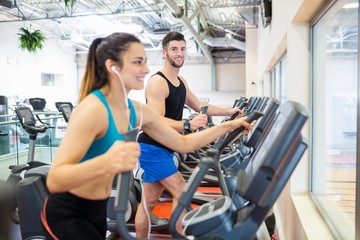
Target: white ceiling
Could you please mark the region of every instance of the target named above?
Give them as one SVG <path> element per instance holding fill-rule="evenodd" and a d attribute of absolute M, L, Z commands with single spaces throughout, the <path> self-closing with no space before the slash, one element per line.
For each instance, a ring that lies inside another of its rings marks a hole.
<path fill-rule="evenodd" d="M 125 31 L 134 33 L 142 40 L 147 50 L 161 50 L 161 40 L 166 33 L 173 30 L 181 32 L 185 35 L 188 43 L 188 54 L 201 55 L 211 62 L 220 59 L 243 59 L 245 55 L 245 28 L 257 28 L 262 18 L 263 6 L 263 0 L 126 0 L 121 1 L 117 0 L 77 0 L 75 6 L 71 9 L 65 6 L 64 0 L 0 0 L 0 24 L 21 21 L 32 24 L 32 28 L 39 28 L 45 33 L 47 38 L 55 38 L 67 45 L 71 44 L 80 52 L 85 52 L 89 44 L 94 38 L 104 36 L 116 31 Z"/>

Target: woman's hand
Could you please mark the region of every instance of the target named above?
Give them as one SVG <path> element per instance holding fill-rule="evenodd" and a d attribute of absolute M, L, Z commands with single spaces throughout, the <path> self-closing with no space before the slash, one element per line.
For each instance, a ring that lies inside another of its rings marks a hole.
<path fill-rule="evenodd" d="M 245 128 L 242 132 L 242 134 L 248 134 L 251 130 L 254 125 L 254 123 L 249 123 L 246 121 L 247 117 L 239 117 L 231 121 L 227 121 L 231 124 L 232 124 L 233 130 L 232 128 L 231 132 L 237 129 L 242 126 Z"/>
<path fill-rule="evenodd" d="M 138 159 L 140 155 L 140 147 L 138 143 L 134 142 L 130 142 L 116 141 L 108 150 L 105 154 L 106 154 L 107 163 L 106 163 L 108 167 L 108 172 L 115 174 L 121 172 L 127 172 L 133 170 L 138 162 Z"/>

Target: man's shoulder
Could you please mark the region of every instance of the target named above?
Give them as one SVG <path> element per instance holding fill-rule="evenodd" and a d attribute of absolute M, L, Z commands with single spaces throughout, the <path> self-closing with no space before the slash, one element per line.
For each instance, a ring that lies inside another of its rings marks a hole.
<path fill-rule="evenodd" d="M 163 82 L 161 83 L 166 83 L 166 78 L 165 78 L 162 76 L 156 73 L 152 75 L 149 79 L 149 83 L 155 82 L 158 83 Z"/>
<path fill-rule="evenodd" d="M 163 91 L 167 91 L 168 89 L 168 85 L 166 79 L 165 79 L 158 75 L 152 75 L 149 79 L 146 85 L 146 90 L 150 90 L 151 89 L 158 93 Z"/>

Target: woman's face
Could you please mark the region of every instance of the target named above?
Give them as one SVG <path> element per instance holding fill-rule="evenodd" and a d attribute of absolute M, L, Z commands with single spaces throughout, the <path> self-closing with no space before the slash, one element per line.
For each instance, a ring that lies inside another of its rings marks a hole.
<path fill-rule="evenodd" d="M 150 72 L 147 66 L 147 59 L 146 55 L 145 50 L 142 44 L 134 42 L 130 44 L 129 49 L 125 52 L 124 52 L 122 57 L 123 59 L 123 66 L 120 71 L 121 76 L 124 82 L 125 87 L 128 93 L 131 90 L 142 90 L 144 87 L 144 80 L 145 76 Z"/>

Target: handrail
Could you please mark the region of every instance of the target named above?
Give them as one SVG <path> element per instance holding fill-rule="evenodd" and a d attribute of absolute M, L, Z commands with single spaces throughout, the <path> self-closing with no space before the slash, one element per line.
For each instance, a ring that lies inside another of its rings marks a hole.
<path fill-rule="evenodd" d="M 56 111 L 49 111 L 47 112 L 33 112 L 34 115 L 54 115 L 52 116 L 43 117 L 40 119 L 45 120 L 54 119 L 63 118 L 62 114 L 60 112 Z M 16 123 L 20 123 L 18 119 L 14 120 L 11 120 L 0 122 L 0 126 L 4 125 L 8 125 Z M 15 114 L 11 114 L 13 115 L 0 115 L 0 119 L 3 118 L 7 117 L 10 118 L 12 117 L 17 118 L 17 115 Z"/>

